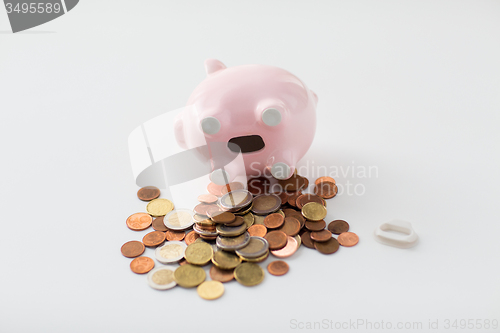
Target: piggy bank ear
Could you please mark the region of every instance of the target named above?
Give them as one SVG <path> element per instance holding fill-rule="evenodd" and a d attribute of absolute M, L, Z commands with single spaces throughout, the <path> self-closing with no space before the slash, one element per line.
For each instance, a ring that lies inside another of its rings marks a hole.
<path fill-rule="evenodd" d="M 214 59 L 206 59 L 204 65 L 205 63 L 205 67 L 207 75 L 209 75 L 221 70 L 227 68 L 223 63 L 218 60 Z"/>

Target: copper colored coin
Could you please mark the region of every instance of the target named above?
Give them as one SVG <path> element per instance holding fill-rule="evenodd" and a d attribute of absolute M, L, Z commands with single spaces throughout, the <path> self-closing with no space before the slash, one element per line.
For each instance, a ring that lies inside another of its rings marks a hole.
<path fill-rule="evenodd" d="M 200 235 L 195 232 L 195 231 L 191 231 L 185 236 L 185 240 L 184 238 L 186 244 L 189 245 L 195 242 L 200 236 Z"/>
<path fill-rule="evenodd" d="M 306 219 L 302 216 L 301 212 L 297 211 L 293 209 L 283 209 L 283 211 L 285 215 L 285 217 L 293 217 L 300 221 L 301 229 L 305 226 Z"/>
<path fill-rule="evenodd" d="M 219 214 L 214 216 L 211 218 L 213 222 L 217 223 L 221 223 L 226 224 L 233 222 L 236 218 L 236 217 L 233 213 L 229 212 L 223 212 Z"/>
<path fill-rule="evenodd" d="M 272 275 L 279 276 L 281 276 L 285 274 L 289 271 L 289 266 L 286 262 L 281 260 L 277 260 L 270 263 L 267 267 L 268 272 Z"/>
<path fill-rule="evenodd" d="M 328 224 L 328 230 L 329 230 L 334 234 L 338 235 L 349 230 L 349 225 L 346 221 L 342 220 L 334 220 Z"/>
<path fill-rule="evenodd" d="M 208 240 L 213 240 L 217 238 L 217 236 L 210 236 L 200 235 L 200 238 Z"/>
<path fill-rule="evenodd" d="M 211 218 L 224 212 L 219 206 L 215 205 L 213 205 L 215 206 L 207 210 L 207 215 L 210 219 Z"/>
<path fill-rule="evenodd" d="M 355 245 L 359 242 L 359 238 L 355 233 L 349 232 L 344 232 L 339 235 L 337 239 L 341 246 L 350 247 Z"/>
<path fill-rule="evenodd" d="M 188 263 L 185 258 L 182 258 L 179 262 L 178 260 L 178 264 L 181 266 L 188 264 Z"/>
<path fill-rule="evenodd" d="M 289 257 L 295 253 L 298 249 L 300 245 L 295 237 L 288 236 L 288 240 L 286 246 L 281 249 L 277 250 L 274 250 L 270 251 L 273 256 L 280 258 L 284 258 Z"/>
<path fill-rule="evenodd" d="M 196 214 L 208 216 L 209 212 L 213 211 L 214 210 L 218 210 L 219 208 L 218 206 L 214 204 L 201 203 L 197 205 L 193 209 Z"/>
<path fill-rule="evenodd" d="M 143 257 L 138 257 L 131 261 L 130 266 L 131 270 L 135 273 L 139 274 L 143 274 L 147 273 L 154 268 L 155 264 L 153 260 L 151 258 L 142 256 Z"/>
<path fill-rule="evenodd" d="M 211 182 L 207 187 L 208 192 L 218 197 L 222 195 L 221 193 L 222 189 L 225 186 L 215 184 Z"/>
<path fill-rule="evenodd" d="M 221 269 L 214 265 L 211 266 L 209 273 L 212 280 L 218 281 L 223 283 L 231 281 L 234 277 L 233 269 L 227 270 L 225 270 Z"/>
<path fill-rule="evenodd" d="M 252 178 L 247 181 L 247 189 L 252 195 L 257 196 L 263 194 L 268 193 L 268 189 L 270 181 L 266 178 L 264 177 L 261 177 L 257 178 Z"/>
<path fill-rule="evenodd" d="M 231 192 L 236 190 L 245 189 L 245 187 L 242 183 L 236 182 L 231 182 L 222 187 L 221 192 L 222 195 L 227 194 L 225 193 Z"/>
<path fill-rule="evenodd" d="M 315 202 L 325 205 L 325 200 L 317 195 L 313 194 L 306 193 L 308 194 L 303 194 L 299 196 L 296 200 L 296 206 L 298 209 L 302 209 L 302 208 L 306 203 L 311 202 Z"/>
<path fill-rule="evenodd" d="M 288 236 L 283 232 L 278 230 L 274 230 L 267 233 L 264 237 L 268 242 L 269 244 L 269 249 L 272 250 L 277 250 L 282 248 L 286 246 L 288 240 Z"/>
<path fill-rule="evenodd" d="M 295 214 L 301 214 L 301 212 L 293 208 L 286 208 L 282 209 L 282 210 L 285 215 L 285 217 L 291 216 Z"/>
<path fill-rule="evenodd" d="M 286 192 L 283 191 L 276 194 L 280 197 L 281 201 L 282 206 L 283 205 L 287 203 L 288 201 L 289 194 Z"/>
<path fill-rule="evenodd" d="M 333 182 L 331 183 L 336 184 L 336 181 L 331 177 L 326 176 L 324 177 L 319 177 L 319 178 L 315 180 L 315 185 L 317 185 L 322 182 Z"/>
<path fill-rule="evenodd" d="M 163 220 L 164 216 L 163 216 L 155 218 L 152 222 L 152 226 L 154 230 L 159 231 L 165 232 L 165 231 L 169 230 L 164 224 Z"/>
<path fill-rule="evenodd" d="M 301 236 L 301 240 L 302 244 L 308 248 L 310 248 L 315 249 L 314 242 L 310 237 L 310 231 L 305 231 Z"/>
<path fill-rule="evenodd" d="M 296 236 L 299 232 L 301 228 L 300 226 L 300 222 L 296 218 L 292 216 L 293 217 L 286 217 L 284 220 L 284 224 L 277 230 L 280 230 L 284 232 L 287 236 Z"/>
<path fill-rule="evenodd" d="M 324 229 L 320 231 L 312 231 L 310 235 L 311 239 L 316 242 L 325 242 L 332 238 L 332 233 L 328 230 Z"/>
<path fill-rule="evenodd" d="M 137 231 L 144 230 L 148 228 L 152 223 L 152 216 L 146 213 L 135 213 L 128 217 L 126 221 L 127 226 L 132 230 Z"/>
<path fill-rule="evenodd" d="M 236 216 L 234 221 L 230 223 L 224 224 L 227 226 L 234 227 L 242 225 L 242 224 L 246 222 L 242 216 Z"/>
<path fill-rule="evenodd" d="M 291 216 L 297 219 L 298 221 L 299 219 L 301 229 L 304 228 L 306 220 L 302 215 L 298 215 L 294 216 Z"/>
<path fill-rule="evenodd" d="M 309 181 L 306 177 L 302 177 L 304 181 L 304 186 L 302 188 L 303 190 L 307 190 L 309 186 Z"/>
<path fill-rule="evenodd" d="M 160 190 L 157 188 L 153 186 L 147 186 L 138 190 L 137 195 L 140 200 L 145 201 L 150 201 L 159 197 L 160 195 Z"/>
<path fill-rule="evenodd" d="M 293 192 L 302 189 L 305 185 L 305 181 L 304 177 L 302 177 L 296 174 L 293 174 L 289 179 L 285 180 L 279 180 L 278 182 L 282 187 L 284 191 L 289 192 Z"/>
<path fill-rule="evenodd" d="M 300 190 L 289 196 L 288 197 L 287 201 L 289 205 L 294 206 L 292 207 L 297 207 L 296 202 L 297 198 L 302 195 L 302 192 Z"/>
<path fill-rule="evenodd" d="M 333 237 L 331 237 L 328 241 L 324 242 L 314 242 L 314 246 L 320 253 L 327 254 L 332 254 L 336 252 L 339 248 L 339 242 Z"/>
<path fill-rule="evenodd" d="M 337 185 L 331 182 L 323 181 L 316 185 L 314 189 L 314 193 L 319 196 L 325 199 L 329 199 L 335 197 L 338 191 Z"/>
<path fill-rule="evenodd" d="M 121 250 L 121 252 L 125 257 L 132 258 L 140 256 L 145 250 L 144 244 L 142 242 L 138 241 L 129 241 L 122 245 Z"/>
<path fill-rule="evenodd" d="M 274 214 L 267 215 L 264 219 L 264 225 L 269 229 L 275 229 L 281 227 L 283 224 L 285 219 L 284 218 L 281 214 L 277 213 L 272 213 Z"/>
<path fill-rule="evenodd" d="M 324 220 L 316 221 L 311 221 L 307 220 L 305 223 L 305 227 L 310 231 L 319 231 L 323 230 L 326 226 L 326 222 Z"/>
<path fill-rule="evenodd" d="M 217 196 L 216 196 L 212 194 L 201 194 L 203 195 L 199 195 L 197 199 L 198 199 L 199 202 L 207 204 L 212 204 L 216 203 L 218 199 Z"/>
<path fill-rule="evenodd" d="M 144 245 L 150 247 L 154 247 L 159 245 L 165 241 L 165 233 L 163 232 L 158 231 L 154 231 L 149 233 L 144 236 L 142 241 Z"/>
<path fill-rule="evenodd" d="M 267 232 L 267 228 L 263 225 L 253 224 L 255 225 L 250 226 L 247 230 L 250 235 L 250 236 L 254 236 L 263 237 L 265 236 Z"/>
<path fill-rule="evenodd" d="M 180 231 L 168 230 L 165 234 L 165 238 L 169 241 L 180 241 L 184 239 L 186 235 L 184 231 Z"/>
<path fill-rule="evenodd" d="M 216 232 L 216 228 L 215 224 L 213 225 L 196 224 L 195 231 L 198 230 L 206 231 L 211 232 Z"/>

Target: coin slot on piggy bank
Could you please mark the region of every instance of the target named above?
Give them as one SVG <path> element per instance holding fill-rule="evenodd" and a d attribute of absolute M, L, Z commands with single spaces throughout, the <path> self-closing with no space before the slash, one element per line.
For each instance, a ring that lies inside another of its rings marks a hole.
<path fill-rule="evenodd" d="M 179 145 L 185 149 L 196 148 L 189 145 L 194 131 L 201 131 L 209 147 L 214 143 L 225 143 L 228 152 L 243 154 L 244 170 L 237 170 L 229 165 L 212 169 L 213 177 L 221 181 L 220 174 L 224 175 L 224 182 L 229 182 L 243 173 L 247 176 L 256 177 L 271 174 L 278 179 L 287 179 L 292 176 L 299 160 L 305 155 L 311 144 L 315 135 L 317 96 L 298 77 L 283 69 L 265 65 L 246 65 L 227 68 L 222 62 L 209 58 L 205 63 L 207 76 L 192 93 L 187 104 L 197 110 L 197 119 L 192 119 L 188 113 L 181 113 L 177 116 L 174 127 L 175 136 Z M 218 154 L 212 153 L 213 164 L 217 165 Z"/>

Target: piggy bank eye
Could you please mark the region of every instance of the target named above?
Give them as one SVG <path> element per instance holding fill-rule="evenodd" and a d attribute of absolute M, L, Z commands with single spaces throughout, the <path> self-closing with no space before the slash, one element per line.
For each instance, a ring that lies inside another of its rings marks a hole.
<path fill-rule="evenodd" d="M 281 121 L 281 115 L 280 111 L 274 108 L 267 108 L 262 114 L 262 119 L 265 124 L 269 126 L 274 126 L 278 125 Z"/>
<path fill-rule="evenodd" d="M 221 127 L 221 125 L 217 118 L 213 117 L 207 117 L 201 120 L 201 126 L 204 133 L 211 135 L 218 133 Z"/>

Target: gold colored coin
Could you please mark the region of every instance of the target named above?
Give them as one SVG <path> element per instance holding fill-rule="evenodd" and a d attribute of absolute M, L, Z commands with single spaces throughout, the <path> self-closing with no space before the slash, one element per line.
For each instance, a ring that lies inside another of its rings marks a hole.
<path fill-rule="evenodd" d="M 146 209 L 149 214 L 155 217 L 163 216 L 165 215 L 174 209 L 174 205 L 173 204 L 170 200 L 166 199 L 154 199 L 148 203 Z"/>
<path fill-rule="evenodd" d="M 206 281 L 200 284 L 197 288 L 197 292 L 200 297 L 207 300 L 213 300 L 221 297 L 224 293 L 224 287 L 222 283 L 218 281 L 212 281 Z"/>
<path fill-rule="evenodd" d="M 204 265 L 208 263 L 212 258 L 214 253 L 212 248 L 209 244 L 202 242 L 196 242 L 191 244 L 186 248 L 184 257 L 188 263 L 195 265 Z"/>
<path fill-rule="evenodd" d="M 235 279 L 241 284 L 247 286 L 254 286 L 259 284 L 263 281 L 264 277 L 264 272 L 262 268 L 258 265 L 254 263 L 247 262 L 239 265 L 235 268 L 234 273 Z"/>
<path fill-rule="evenodd" d="M 327 213 L 327 209 L 321 204 L 314 202 L 309 202 L 304 205 L 302 209 L 302 215 L 307 219 L 313 221 L 319 221 L 325 218 Z"/>
<path fill-rule="evenodd" d="M 248 213 L 242 216 L 247 226 L 247 229 L 253 225 L 255 220 L 254 215 L 252 213 Z"/>
<path fill-rule="evenodd" d="M 182 287 L 186 288 L 190 288 L 195 287 L 201 284 L 206 278 L 206 274 L 203 268 L 193 265 L 189 264 L 185 264 L 177 268 L 174 273 L 174 278 L 177 284 Z"/>
<path fill-rule="evenodd" d="M 296 240 L 298 244 L 298 247 L 300 247 L 302 243 L 301 238 L 301 236 L 299 235 L 297 235 L 293 237 L 296 239 Z"/>
<path fill-rule="evenodd" d="M 216 266 L 222 269 L 232 269 L 238 266 L 241 262 L 241 258 L 238 256 L 230 252 L 220 250 L 215 252 L 212 258 L 212 263 Z"/>
<path fill-rule="evenodd" d="M 254 215 L 254 224 L 262 225 L 266 225 L 264 223 L 264 220 L 267 215 Z"/>

